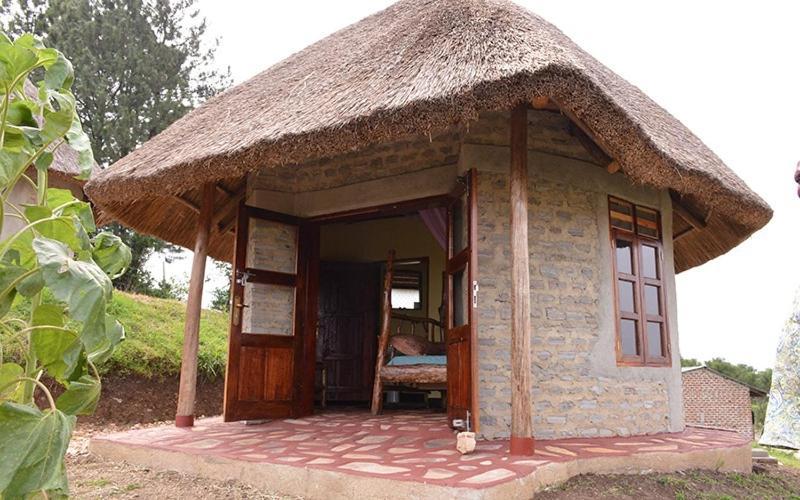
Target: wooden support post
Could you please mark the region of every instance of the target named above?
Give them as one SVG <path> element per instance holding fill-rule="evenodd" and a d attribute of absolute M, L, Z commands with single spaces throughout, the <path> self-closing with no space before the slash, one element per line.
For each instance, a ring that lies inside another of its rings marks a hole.
<path fill-rule="evenodd" d="M 388 256 L 384 278 L 382 301 L 381 320 L 381 329 L 378 344 L 378 349 L 375 370 L 371 408 L 372 415 L 377 415 L 382 411 L 383 389 L 382 371 L 389 342 L 391 323 L 391 313 L 392 309 L 391 298 L 391 290 L 393 275 L 393 269 L 395 254 L 395 250 L 390 250 Z"/>
<path fill-rule="evenodd" d="M 178 400 L 175 425 L 179 427 L 191 427 L 194 423 L 194 410 L 196 390 L 200 317 L 203 287 L 205 276 L 205 266 L 208 253 L 208 245 L 214 207 L 215 188 L 213 183 L 205 183 L 202 188 L 202 200 L 198 218 L 197 229 L 187 303 Z"/>
<path fill-rule="evenodd" d="M 511 241 L 511 311 L 512 319 L 511 342 L 511 407 L 512 414 L 510 452 L 514 455 L 533 455 L 534 443 L 532 425 L 530 291 L 528 238 L 527 113 L 527 106 L 521 104 L 515 107 L 511 112 L 510 165 L 510 198 L 511 212 L 510 219 Z"/>

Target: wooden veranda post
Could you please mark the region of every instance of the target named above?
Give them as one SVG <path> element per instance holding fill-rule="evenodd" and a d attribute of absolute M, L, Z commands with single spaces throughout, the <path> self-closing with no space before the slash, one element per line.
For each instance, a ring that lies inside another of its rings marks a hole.
<path fill-rule="evenodd" d="M 533 455 L 534 444 L 532 426 L 531 377 L 530 281 L 529 276 L 527 160 L 527 105 L 519 104 L 512 110 L 510 128 L 510 216 L 511 246 L 511 311 L 512 319 L 511 342 L 511 408 L 512 414 L 510 452 L 515 455 Z"/>
<path fill-rule="evenodd" d="M 196 390 L 200 318 L 202 297 L 209 238 L 213 215 L 215 190 L 213 183 L 205 183 L 202 188 L 202 199 L 199 213 L 187 302 L 178 400 L 175 424 L 178 427 L 191 427 L 194 423 L 194 410 Z"/>

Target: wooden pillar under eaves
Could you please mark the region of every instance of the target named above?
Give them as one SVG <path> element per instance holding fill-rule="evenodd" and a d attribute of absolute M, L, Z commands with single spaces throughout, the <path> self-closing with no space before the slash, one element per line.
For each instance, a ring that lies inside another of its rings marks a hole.
<path fill-rule="evenodd" d="M 527 125 L 527 105 L 519 104 L 511 111 L 510 134 L 510 206 L 511 256 L 511 315 L 512 319 L 511 340 L 511 409 L 512 415 L 510 449 L 511 455 L 532 455 L 534 450 L 532 421 L 531 367 L 530 281 L 529 272 L 528 225 Z"/>
<path fill-rule="evenodd" d="M 202 198 L 198 218 L 197 229 L 188 294 L 187 303 L 177 409 L 175 423 L 176 427 L 191 427 L 194 423 L 194 412 L 196 393 L 200 318 L 203 288 L 205 277 L 205 268 L 208 252 L 208 246 L 213 215 L 215 190 L 213 183 L 207 183 L 202 186 Z"/>

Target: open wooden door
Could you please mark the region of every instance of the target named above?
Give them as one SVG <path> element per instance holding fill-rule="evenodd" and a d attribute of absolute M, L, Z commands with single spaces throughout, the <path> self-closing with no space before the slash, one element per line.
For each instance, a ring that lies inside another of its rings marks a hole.
<path fill-rule="evenodd" d="M 473 431 L 477 428 L 475 409 L 475 394 L 473 384 L 473 372 L 475 364 L 473 345 L 476 334 L 477 282 L 477 225 L 476 172 L 473 168 L 460 178 L 458 188 L 448 209 L 448 234 L 446 276 L 446 313 L 445 318 L 447 366 L 447 402 L 448 420 L 452 426 L 455 419 L 461 419 L 465 422 L 468 417 Z"/>
<path fill-rule="evenodd" d="M 319 228 L 295 217 L 246 206 L 241 204 L 238 213 L 232 289 L 232 302 L 228 360 L 226 372 L 224 404 L 224 421 L 230 421 L 305 416 L 313 411 L 315 333 L 317 309 L 316 284 L 318 265 Z"/>

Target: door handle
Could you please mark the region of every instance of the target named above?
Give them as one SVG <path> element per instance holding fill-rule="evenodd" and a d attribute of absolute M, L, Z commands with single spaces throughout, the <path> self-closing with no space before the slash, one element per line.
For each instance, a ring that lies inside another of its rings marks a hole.
<path fill-rule="evenodd" d="M 249 307 L 249 305 L 241 303 L 241 300 L 236 300 L 233 306 L 233 326 L 239 326 L 241 322 L 242 312 L 244 308 Z"/>

